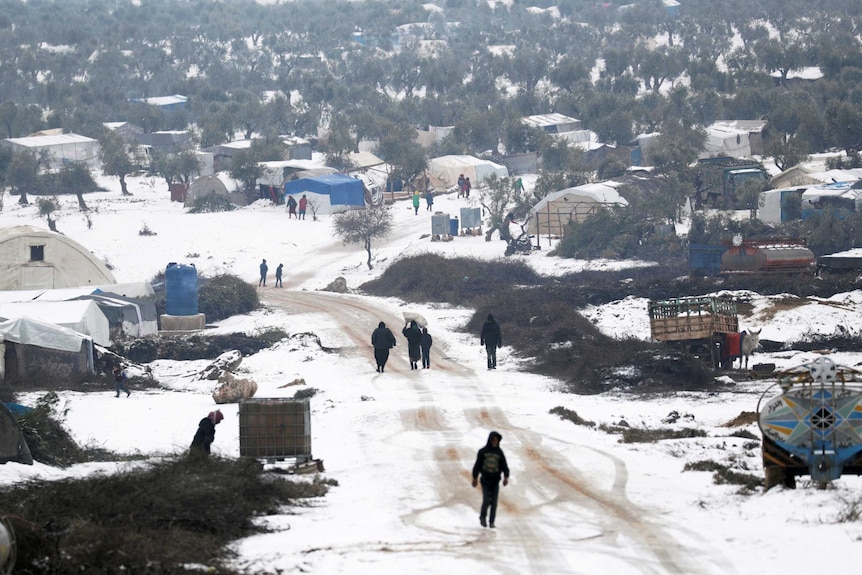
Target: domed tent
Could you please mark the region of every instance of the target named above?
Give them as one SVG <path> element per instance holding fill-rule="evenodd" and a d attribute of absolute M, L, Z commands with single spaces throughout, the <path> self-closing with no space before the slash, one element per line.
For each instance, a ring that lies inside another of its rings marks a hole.
<path fill-rule="evenodd" d="M 0 291 L 11 290 L 64 288 L 94 285 L 115 284 L 116 280 L 104 264 L 82 245 L 61 234 L 28 226 L 16 226 L 0 229 Z"/>
<path fill-rule="evenodd" d="M 184 204 L 185 207 L 193 207 L 199 198 L 204 198 L 212 194 L 225 197 L 233 204 L 240 205 L 244 205 L 248 204 L 246 196 L 241 191 L 241 185 L 235 180 L 229 177 L 226 172 L 218 172 L 216 174 L 198 177 L 191 183 L 187 192 Z"/>
<path fill-rule="evenodd" d="M 554 236 L 561 236 L 564 230 L 570 221 L 581 222 L 598 209 L 618 205 L 628 205 L 627 201 L 608 183 L 592 183 L 565 189 L 548 195 L 540 201 L 529 211 L 527 229 L 529 233 Z"/>

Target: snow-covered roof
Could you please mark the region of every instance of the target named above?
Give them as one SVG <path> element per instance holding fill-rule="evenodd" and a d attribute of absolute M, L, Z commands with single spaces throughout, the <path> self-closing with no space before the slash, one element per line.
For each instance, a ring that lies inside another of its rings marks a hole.
<path fill-rule="evenodd" d="M 22 146 L 29 147 L 39 147 L 78 143 L 87 143 L 96 142 L 97 140 L 82 135 L 71 133 L 66 134 L 35 136 L 31 136 L 16 138 L 10 138 L 5 141 Z"/>

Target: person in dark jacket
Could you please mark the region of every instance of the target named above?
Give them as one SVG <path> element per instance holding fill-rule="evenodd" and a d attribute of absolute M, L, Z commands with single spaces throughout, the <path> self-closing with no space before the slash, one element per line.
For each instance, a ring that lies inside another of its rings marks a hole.
<path fill-rule="evenodd" d="M 216 410 L 211 412 L 199 422 L 199 426 L 191 444 L 190 453 L 202 456 L 208 456 L 211 451 L 211 444 L 213 443 L 215 435 L 215 426 L 223 420 L 224 416 L 220 410 Z"/>
<path fill-rule="evenodd" d="M 292 195 L 288 197 L 287 205 L 289 213 L 289 219 L 297 215 L 298 220 L 297 211 L 297 202 Z"/>
<path fill-rule="evenodd" d="M 260 271 L 260 275 L 259 286 L 266 286 L 266 279 L 268 271 L 268 267 L 266 263 L 266 259 L 263 259 L 259 267 Z"/>
<path fill-rule="evenodd" d="M 418 369 L 417 363 L 421 360 L 421 348 L 422 332 L 418 324 L 415 320 L 411 320 L 410 323 L 403 328 L 402 333 L 408 341 L 408 355 L 412 370 Z"/>
<path fill-rule="evenodd" d="M 487 369 L 496 369 L 496 350 L 502 346 L 502 340 L 500 327 L 490 313 L 483 325 L 480 336 L 480 344 L 485 346 L 487 354 Z"/>
<path fill-rule="evenodd" d="M 390 349 L 396 345 L 396 338 L 390 329 L 386 327 L 385 323 L 381 321 L 378 326 L 373 332 L 371 338 L 371 343 L 374 349 L 374 355 L 377 366 L 377 372 L 382 373 L 388 360 Z"/>
<path fill-rule="evenodd" d="M 276 267 L 275 278 L 275 287 L 283 287 L 282 279 L 283 269 L 283 264 L 281 263 Z"/>
<path fill-rule="evenodd" d="M 119 364 L 113 368 L 112 372 L 115 385 L 116 394 L 115 397 L 120 397 L 121 391 L 125 392 L 128 398 L 130 396 L 130 392 L 126 386 L 125 383 L 127 379 L 127 375 L 121 366 Z"/>
<path fill-rule="evenodd" d="M 430 349 L 433 343 L 432 336 L 428 332 L 427 328 L 422 328 L 422 335 L 420 343 L 422 367 L 425 368 L 430 368 Z"/>
<path fill-rule="evenodd" d="M 509 476 L 509 470 L 504 452 L 499 446 L 502 436 L 496 431 L 491 431 L 485 446 L 479 450 L 472 471 L 472 486 L 476 487 L 480 482 L 482 486 L 483 498 L 480 513 L 480 524 L 484 527 L 494 528 L 499 491 L 499 484 L 502 476 L 504 486 L 508 484 Z M 487 524 L 486 517 L 490 508 Z"/>

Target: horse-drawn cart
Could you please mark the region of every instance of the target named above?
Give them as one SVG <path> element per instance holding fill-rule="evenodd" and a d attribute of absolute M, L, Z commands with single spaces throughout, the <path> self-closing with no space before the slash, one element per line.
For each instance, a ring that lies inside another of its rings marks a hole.
<path fill-rule="evenodd" d="M 654 340 L 668 342 L 679 342 L 685 351 L 703 359 L 709 360 L 714 367 L 719 367 L 726 354 L 721 351 L 726 344 L 726 334 L 738 333 L 739 325 L 736 304 L 733 300 L 710 296 L 676 298 L 649 302 L 648 307 L 651 335 Z"/>

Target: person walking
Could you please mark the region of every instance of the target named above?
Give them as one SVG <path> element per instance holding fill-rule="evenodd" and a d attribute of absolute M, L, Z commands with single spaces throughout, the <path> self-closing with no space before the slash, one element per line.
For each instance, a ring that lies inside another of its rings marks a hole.
<path fill-rule="evenodd" d="M 297 215 L 297 202 L 292 195 L 288 197 L 287 205 L 289 213 L 289 219 Z"/>
<path fill-rule="evenodd" d="M 524 193 L 525 189 L 523 182 L 521 177 L 518 177 L 515 181 L 513 185 L 515 196 L 518 197 L 519 195 Z"/>
<path fill-rule="evenodd" d="M 374 355 L 377 367 L 377 372 L 382 373 L 388 360 L 391 348 L 397 345 L 396 338 L 390 329 L 386 327 L 385 323 L 381 321 L 376 329 L 372 332 L 371 341 L 374 351 Z"/>
<path fill-rule="evenodd" d="M 125 371 L 119 364 L 113 367 L 112 373 L 115 384 L 116 393 L 115 397 L 119 398 L 121 391 L 125 392 L 128 398 L 130 396 L 130 392 L 126 386 L 124 382 L 128 379 Z"/>
<path fill-rule="evenodd" d="M 276 269 L 275 276 L 275 287 L 283 287 L 282 279 L 283 265 L 281 262 L 277 267 Z"/>
<path fill-rule="evenodd" d="M 190 454 L 206 457 L 210 455 L 211 451 L 211 444 L 213 443 L 215 435 L 215 426 L 223 420 L 224 416 L 220 410 L 216 410 L 211 412 L 204 418 L 200 422 L 190 447 Z"/>
<path fill-rule="evenodd" d="M 412 202 L 414 209 L 415 216 L 416 215 L 418 215 L 418 211 L 420 204 L 420 197 L 419 192 L 417 189 L 413 194 L 412 198 Z"/>
<path fill-rule="evenodd" d="M 402 333 L 408 341 L 408 354 L 411 367 L 411 370 L 418 369 L 417 362 L 419 362 L 421 358 L 421 348 L 422 332 L 415 320 L 411 320 L 409 324 L 402 329 Z"/>
<path fill-rule="evenodd" d="M 426 191 L 425 198 L 427 206 L 427 211 L 433 211 L 433 202 L 434 194 L 433 189 L 429 188 Z"/>
<path fill-rule="evenodd" d="M 420 343 L 422 367 L 426 369 L 430 367 L 430 348 L 432 347 L 433 341 L 432 336 L 428 332 L 427 326 L 426 328 L 422 328 L 422 335 Z"/>
<path fill-rule="evenodd" d="M 510 472 L 505 455 L 499 445 L 502 438 L 501 434 L 496 431 L 490 431 L 486 445 L 479 450 L 472 471 L 472 486 L 476 487 L 481 482 L 483 498 L 479 516 L 482 527 L 495 528 L 495 523 L 501 477 L 504 486 L 508 485 Z"/>
<path fill-rule="evenodd" d="M 470 193 L 472 186 L 469 176 L 465 178 L 464 187 L 464 197 L 469 200 Z"/>
<path fill-rule="evenodd" d="M 259 267 L 260 269 L 260 275 L 259 286 L 266 286 L 266 280 L 268 269 L 268 267 L 266 263 L 266 259 L 263 259 Z"/>
<path fill-rule="evenodd" d="M 306 213 L 308 201 L 304 193 L 299 201 L 298 207 L 299 211 L 299 219 L 304 220 Z"/>
<path fill-rule="evenodd" d="M 465 179 L 463 174 L 459 174 L 458 181 L 457 179 L 458 190 L 457 197 L 460 198 L 462 197 L 464 193 Z"/>
<path fill-rule="evenodd" d="M 496 369 L 496 350 L 502 346 L 502 340 L 500 327 L 495 320 L 492 314 L 488 314 L 487 318 L 483 325 L 480 336 L 480 344 L 485 346 L 487 357 L 487 367 L 489 370 Z"/>

